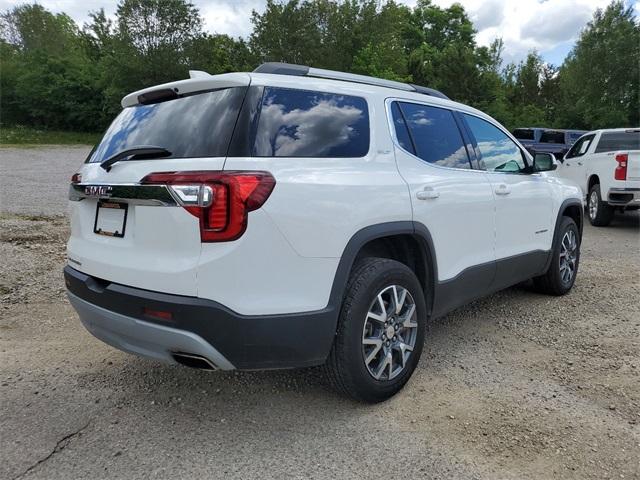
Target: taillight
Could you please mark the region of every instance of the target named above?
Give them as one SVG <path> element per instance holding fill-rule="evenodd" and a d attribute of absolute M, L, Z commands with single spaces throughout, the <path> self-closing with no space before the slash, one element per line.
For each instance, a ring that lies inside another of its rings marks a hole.
<path fill-rule="evenodd" d="M 180 204 L 190 213 L 200 220 L 201 242 L 219 242 L 235 240 L 243 234 L 247 227 L 248 212 L 260 208 L 271 194 L 276 182 L 269 172 L 222 171 L 186 171 L 184 172 L 171 172 L 151 173 L 142 179 L 141 184 L 163 184 L 168 186 Z"/>
<path fill-rule="evenodd" d="M 71 178 L 71 183 L 74 184 L 81 183 L 81 174 L 79 173 L 74 173 Z"/>
<path fill-rule="evenodd" d="M 615 180 L 626 180 L 627 174 L 628 154 L 624 153 L 625 154 L 616 154 L 615 159 L 618 164 L 615 170 L 614 176 Z"/>

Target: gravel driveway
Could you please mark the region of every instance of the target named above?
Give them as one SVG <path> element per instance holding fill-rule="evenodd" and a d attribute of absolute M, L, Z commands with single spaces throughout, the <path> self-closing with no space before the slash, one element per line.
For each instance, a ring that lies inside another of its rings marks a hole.
<path fill-rule="evenodd" d="M 42 149 L 0 149 L 0 443 L 0 478 L 70 479 L 75 478 L 318 478 L 551 479 L 640 478 L 640 218 L 636 215 L 618 216 L 609 228 L 585 228 L 580 271 L 575 289 L 562 299 L 539 295 L 522 286 L 503 291 L 452 313 L 430 325 L 421 361 L 406 389 L 389 401 L 372 407 L 354 403 L 329 391 L 317 370 L 245 373 L 210 373 L 159 364 L 118 352 L 88 335 L 65 299 L 61 273 L 68 227 L 64 214 L 67 182 L 88 151 L 85 147 Z"/>
<path fill-rule="evenodd" d="M 70 147 L 53 147 L 42 148 L 0 148 L 0 212 L 7 212 L 25 215 L 64 215 L 67 210 L 67 201 L 70 178 L 84 161 L 91 148 L 86 146 Z"/>

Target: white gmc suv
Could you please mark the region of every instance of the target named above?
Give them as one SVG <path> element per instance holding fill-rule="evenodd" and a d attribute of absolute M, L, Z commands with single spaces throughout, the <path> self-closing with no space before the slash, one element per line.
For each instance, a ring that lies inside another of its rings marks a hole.
<path fill-rule="evenodd" d="M 566 154 L 555 174 L 574 182 L 582 189 L 583 195 L 587 200 L 589 219 L 594 226 L 606 226 L 611 222 L 616 208 L 622 211 L 640 209 L 640 129 L 609 129 L 590 132 L 581 137 Z"/>
<path fill-rule="evenodd" d="M 557 167 L 548 153 L 533 159 L 502 125 L 480 111 L 449 100 L 439 92 L 419 86 L 287 64 L 264 64 L 254 72 L 217 75 L 193 72 L 190 79 L 141 90 L 123 98 L 121 111 L 70 185 L 71 233 L 65 277 L 69 298 L 87 329 L 102 341 L 127 352 L 204 369 L 269 369 L 324 365 L 335 387 L 360 401 L 380 402 L 403 388 L 422 354 L 426 322 L 474 299 L 532 278 L 541 291 L 560 296 L 572 289 L 578 269 L 583 215 L 580 190 L 544 172 Z"/>

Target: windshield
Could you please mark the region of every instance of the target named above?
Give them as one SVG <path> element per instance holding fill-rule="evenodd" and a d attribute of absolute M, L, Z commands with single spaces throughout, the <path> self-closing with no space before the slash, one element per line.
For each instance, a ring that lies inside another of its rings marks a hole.
<path fill-rule="evenodd" d="M 246 91 L 246 87 L 235 87 L 191 95 L 159 103 L 129 107 L 122 110 L 108 129 L 100 142 L 89 157 L 88 162 L 100 162 L 126 149 L 143 145 L 153 145 L 170 151 L 171 155 L 163 158 L 217 157 L 226 156 L 229 143 L 242 101 Z"/>
<path fill-rule="evenodd" d="M 564 132 L 558 131 L 545 131 L 541 134 L 540 143 L 546 143 L 565 144 L 565 136 Z"/>
<path fill-rule="evenodd" d="M 523 140 L 534 140 L 534 130 L 532 129 L 516 129 L 512 132 L 516 139 Z"/>

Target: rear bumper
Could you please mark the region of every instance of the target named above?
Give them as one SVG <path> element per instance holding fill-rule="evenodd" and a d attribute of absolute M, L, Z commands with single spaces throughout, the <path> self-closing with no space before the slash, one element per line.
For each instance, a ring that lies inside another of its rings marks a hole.
<path fill-rule="evenodd" d="M 335 334 L 336 311 L 332 308 L 295 314 L 248 316 L 238 314 L 218 303 L 200 298 L 154 292 L 103 281 L 66 266 L 64 274 L 70 301 L 87 330 L 102 341 L 124 351 L 164 361 L 174 362 L 172 354 L 178 352 L 203 356 L 220 369 L 269 369 L 302 367 L 323 364 L 327 357 Z M 172 312 L 172 320 L 163 320 L 143 314 L 145 307 L 154 310 Z"/>
<path fill-rule="evenodd" d="M 611 205 L 622 206 L 640 206 L 640 188 L 609 188 L 607 203 Z"/>
<path fill-rule="evenodd" d="M 223 370 L 231 370 L 235 368 L 229 361 L 207 342 L 199 336 L 187 331 L 155 324 L 116 313 L 90 303 L 69 292 L 68 297 L 70 302 L 77 312 L 81 321 L 87 330 L 97 338 L 116 348 L 130 353 L 163 361 L 175 363 L 171 353 L 186 352 L 207 358 L 217 368 Z"/>

